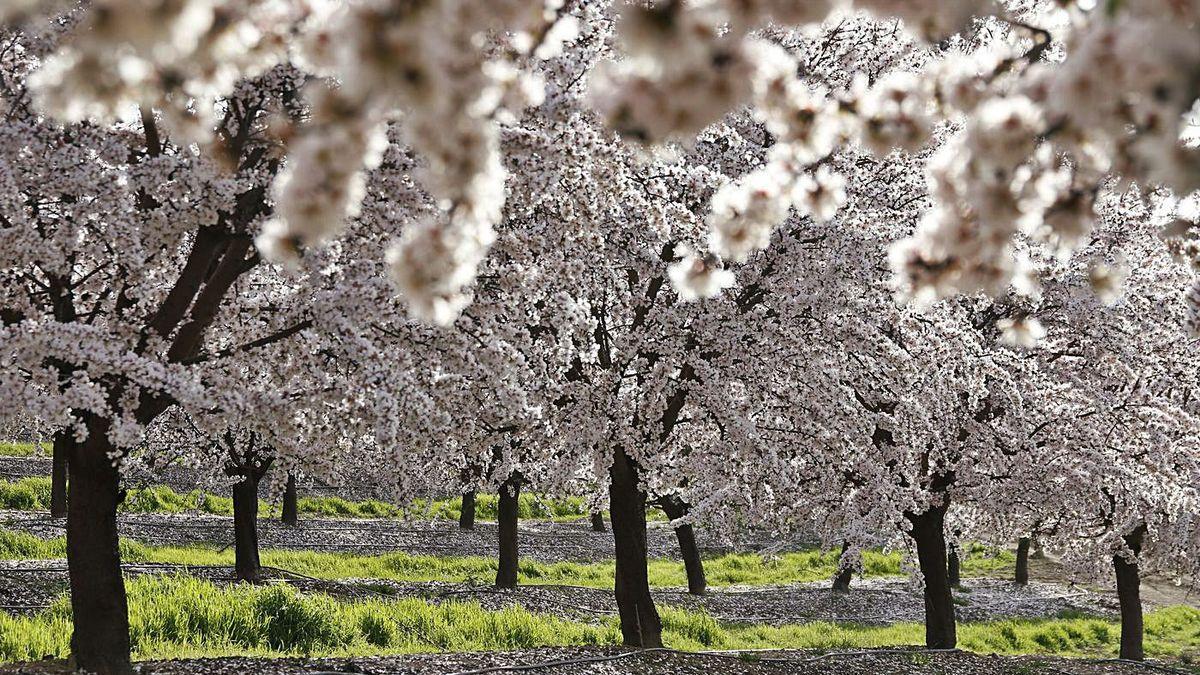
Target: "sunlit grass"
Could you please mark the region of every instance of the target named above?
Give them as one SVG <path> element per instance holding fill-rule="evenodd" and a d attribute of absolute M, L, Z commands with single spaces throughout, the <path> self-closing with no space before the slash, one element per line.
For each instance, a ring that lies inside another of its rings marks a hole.
<path fill-rule="evenodd" d="M 242 655 L 351 655 L 518 649 L 552 646 L 619 644 L 620 634 L 614 618 L 605 616 L 588 623 L 511 608 L 498 611 L 483 610 L 477 603 L 448 602 L 437 606 L 419 599 L 339 601 L 324 595 L 305 595 L 288 586 L 220 586 L 185 576 L 139 577 L 128 582 L 132 646 L 137 659 Z M 923 628 L 912 622 L 879 627 L 821 622 L 777 627 L 723 623 L 703 613 L 663 607 L 664 640 L 668 646 L 684 650 L 783 649 L 845 649 L 921 644 Z M 960 624 L 960 646 L 968 650 L 1005 654 L 1051 654 L 1065 656 L 1108 656 L 1116 653 L 1119 625 L 1110 621 L 1079 616 L 1036 620 L 1013 620 Z M 70 629 L 70 605 L 64 597 L 34 616 L 18 617 L 0 614 L 0 662 L 67 656 Z M 1200 610 L 1175 606 L 1146 615 L 1146 652 L 1151 657 L 1176 657 L 1200 645 Z"/>
<path fill-rule="evenodd" d="M 263 564 L 322 579 L 370 578 L 406 582 L 469 582 L 490 583 L 495 577 L 497 565 L 496 557 L 472 556 L 424 556 L 399 553 L 364 555 L 351 553 L 268 549 L 261 554 Z M 785 584 L 829 580 L 836 569 L 838 556 L 835 552 L 801 551 L 766 557 L 756 554 L 729 554 L 707 558 L 704 566 L 710 586 Z M 518 567 L 520 583 L 612 588 L 615 571 L 614 561 L 544 563 L 525 559 Z M 153 546 L 122 539 L 122 558 L 127 562 L 145 562 L 200 566 L 233 564 L 233 552 L 197 546 Z M 46 540 L 24 533 L 0 530 L 0 559 L 48 559 L 65 557 L 65 542 L 62 538 Z M 650 583 L 657 587 L 686 587 L 686 575 L 682 562 L 666 559 L 651 559 L 648 566 Z M 974 555 L 963 560 L 963 574 L 971 576 L 1009 568 L 1014 562 L 1011 553 L 1001 551 L 992 556 Z M 901 575 L 899 553 L 864 552 L 866 577 Z"/>
<path fill-rule="evenodd" d="M 305 496 L 296 500 L 300 516 L 330 518 L 412 518 L 457 520 L 461 512 L 462 497 L 430 501 L 418 500 L 404 508 L 378 500 L 353 501 L 334 496 L 326 497 Z M 172 514 L 192 512 L 230 516 L 233 509 L 231 497 L 196 490 L 181 494 L 164 485 L 130 489 L 121 507 L 121 511 L 133 513 L 165 513 Z M 580 497 L 547 498 L 531 494 L 522 494 L 519 499 L 519 518 L 529 520 L 573 521 L 589 516 L 586 501 Z M 36 475 L 13 481 L 0 481 L 0 509 L 21 510 L 47 510 L 50 502 L 50 478 Z M 478 495 L 476 505 L 476 518 L 485 521 L 497 519 L 498 499 L 495 495 Z M 280 505 L 260 500 L 259 511 L 262 517 L 274 517 L 280 514 Z"/>
<path fill-rule="evenodd" d="M 26 457 L 38 455 L 48 455 L 50 451 L 50 445 L 46 443 L 30 443 L 6 441 L 0 441 L 0 456 L 21 457 Z"/>

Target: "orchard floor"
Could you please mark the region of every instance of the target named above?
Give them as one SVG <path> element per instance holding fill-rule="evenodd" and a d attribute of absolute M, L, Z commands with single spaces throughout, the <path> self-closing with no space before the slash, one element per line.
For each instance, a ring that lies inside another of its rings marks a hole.
<path fill-rule="evenodd" d="M 497 550 L 498 530 L 495 522 L 480 521 L 471 532 L 460 530 L 455 523 L 443 520 L 414 522 L 390 519 L 305 519 L 299 527 L 286 526 L 275 520 L 260 519 L 258 536 L 261 548 L 351 552 L 368 554 L 398 551 L 416 555 L 461 556 L 493 556 Z M 541 562 L 590 561 L 612 560 L 614 546 L 611 532 L 593 532 L 587 522 L 524 521 L 519 524 L 521 555 Z M 125 513 L 118 516 L 120 536 L 154 545 L 225 544 L 232 541 L 232 517 L 204 514 Z M 708 554 L 734 552 L 784 552 L 809 548 L 813 542 L 799 539 L 784 542 L 763 538 L 741 537 L 736 541 L 714 541 L 699 532 L 698 538 L 702 551 Z M 26 532 L 45 539 L 64 535 L 65 520 L 50 519 L 45 511 L 0 511 L 0 529 Z M 647 547 L 650 557 L 676 557 L 678 546 L 673 532 L 665 522 L 651 522 L 648 527 Z"/>
<path fill-rule="evenodd" d="M 907 648 L 824 654 L 809 651 L 761 652 L 739 656 L 655 651 L 629 654 L 613 647 L 577 647 L 519 651 L 304 660 L 291 658 L 231 658 L 144 662 L 142 675 L 227 674 L 405 673 L 534 672 L 574 674 L 710 675 L 775 673 L 856 674 L 896 673 L 964 675 L 1035 674 L 1079 675 L 1165 672 L 1200 673 L 1177 661 L 1152 668 L 1119 663 L 1038 656 L 1005 657 L 960 653 L 931 653 Z M 704 612 L 723 624 L 777 626 L 822 622 L 876 626 L 919 623 L 923 617 L 922 593 L 905 577 L 855 578 L 851 594 L 832 594 L 827 581 L 781 585 L 712 586 L 703 597 L 688 595 L 683 588 L 654 588 L 658 605 Z M 267 568 L 264 583 L 291 585 L 301 592 L 348 600 L 420 598 L 434 604 L 462 601 L 478 603 L 485 611 L 516 607 L 592 625 L 613 622 L 614 602 L 611 589 L 574 586 L 524 584 L 515 590 L 499 591 L 486 580 L 406 582 L 380 578 L 316 579 L 283 569 Z M 386 553 L 445 557 L 494 556 L 497 546 L 497 524 L 480 520 L 473 531 L 463 532 L 452 521 L 308 518 L 295 528 L 265 518 L 260 521 L 259 536 L 262 549 L 372 555 Z M 967 577 L 955 598 L 959 621 L 1030 620 L 1082 616 L 1115 619 L 1116 600 L 1111 588 L 1078 587 L 1053 560 L 1033 560 L 1034 583 L 1022 589 L 1004 578 Z M 227 550 L 232 539 L 232 518 L 188 511 L 184 513 L 123 513 L 119 518 L 121 538 L 150 545 L 199 547 L 212 551 Z M 520 523 L 521 558 L 540 563 L 603 563 L 612 561 L 612 534 L 593 532 L 587 522 L 528 521 Z M 0 560 L 0 613 L 33 616 L 67 591 L 67 576 L 63 559 Z M 730 542 L 699 531 L 701 550 L 710 557 L 732 552 L 772 554 L 812 549 L 812 541 L 799 537 L 782 541 L 748 533 Z M 0 529 L 51 539 L 62 537 L 64 522 L 41 511 L 0 511 Z M 138 563 L 124 566 L 128 577 L 184 574 L 221 585 L 233 583 L 231 567 Z M 1150 578 L 1142 586 L 1147 611 L 1178 604 L 1199 606 L 1200 600 L 1170 580 Z M 648 534 L 648 554 L 653 558 L 677 559 L 678 551 L 673 531 L 664 522 L 651 522 Z M 0 458 L 0 479 L 42 475 L 49 471 L 49 458 Z M 182 492 L 197 487 L 193 476 L 181 468 L 146 478 L 146 484 L 166 484 Z M 0 673 L 65 673 L 63 663 L 47 661 L 32 664 L 0 666 Z M 342 496 L 364 498 L 370 491 L 337 489 Z M 586 663 L 552 664 L 564 660 L 591 660 Z"/>
<path fill-rule="evenodd" d="M 140 675 L 333 675 L 337 673 L 358 673 L 366 675 L 460 675 L 513 672 L 551 673 L 558 675 L 889 675 L 1118 675 L 1195 672 L 1168 666 L 1149 667 L 1125 663 L 1044 657 L 1004 657 L 972 654 L 967 652 L 933 653 L 904 649 L 845 652 L 777 651 L 748 654 L 701 654 L 651 650 L 636 652 L 614 648 L 555 648 L 522 651 L 419 655 L 399 657 L 344 659 L 273 659 L 233 658 L 143 662 Z M 16 675 L 46 675 L 70 672 L 60 663 L 37 663 L 4 667 L 0 665 L 0 672 Z"/>
<path fill-rule="evenodd" d="M 780 625 L 821 621 L 876 625 L 922 621 L 923 614 L 922 593 L 903 578 L 870 578 L 856 581 L 852 592 L 844 594 L 830 592 L 827 582 L 769 586 L 711 588 L 704 596 L 691 596 L 683 589 L 654 589 L 656 602 L 681 609 L 702 610 L 723 622 Z M 340 598 L 421 598 L 434 603 L 449 601 L 473 601 L 490 611 L 518 605 L 528 610 L 588 622 L 615 615 L 612 590 L 558 585 L 523 585 L 513 590 L 498 590 L 488 585 L 434 582 L 403 583 L 379 579 L 318 580 L 271 568 L 263 583 L 289 583 L 304 592 L 321 593 Z M 999 619 L 1039 619 L 1070 615 L 1115 618 L 1115 600 L 1106 594 L 1037 581 L 1022 589 L 1003 579 L 970 578 L 956 594 L 957 614 L 960 621 L 981 621 Z M 63 560 L 0 561 L 0 606 L 11 613 L 29 613 L 42 609 L 67 589 L 67 574 Z M 130 576 L 184 573 L 221 584 L 232 582 L 231 567 L 187 567 L 153 564 L 131 564 L 124 567 Z"/>

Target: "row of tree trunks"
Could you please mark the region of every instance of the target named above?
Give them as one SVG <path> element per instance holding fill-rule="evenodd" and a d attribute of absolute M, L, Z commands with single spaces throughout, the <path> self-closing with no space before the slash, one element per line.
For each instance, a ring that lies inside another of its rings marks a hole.
<path fill-rule="evenodd" d="M 87 420 L 89 433 L 87 441 L 68 444 L 67 559 L 70 582 L 73 625 L 71 651 L 73 663 L 99 675 L 128 675 L 132 673 L 127 599 L 121 568 L 116 513 L 124 494 L 120 491 L 119 473 L 109 456 L 113 448 L 107 437 L 107 422 L 96 418 Z"/>
<path fill-rule="evenodd" d="M 681 555 L 684 562 L 688 585 L 689 593 L 695 595 L 703 595 L 706 591 L 706 578 L 700 553 L 696 540 L 693 526 L 687 522 L 673 527 L 680 547 Z M 684 517 L 688 514 L 689 507 L 679 496 L 667 496 L 658 500 L 658 505 L 672 522 Z"/>
<path fill-rule="evenodd" d="M 1134 559 L 1130 560 L 1118 553 L 1113 557 L 1121 619 L 1120 659 L 1144 661 L 1143 636 L 1143 617 L 1140 596 L 1140 574 L 1137 558 L 1140 554 L 1146 527 L 1142 524 L 1124 537 L 1124 543 L 1134 555 Z"/>
<path fill-rule="evenodd" d="M 233 501 L 235 552 L 235 575 L 238 580 L 254 583 L 261 579 L 261 570 L 257 529 L 258 507 L 258 492 L 259 478 L 252 470 L 233 486 Z"/>
<path fill-rule="evenodd" d="M 298 525 L 298 505 L 297 480 L 294 473 L 289 473 L 282 501 L 282 509 L 281 522 L 286 525 L 293 526 Z"/>
<path fill-rule="evenodd" d="M 235 555 L 235 575 L 238 580 L 255 583 L 261 579 L 261 568 L 257 527 L 259 502 L 258 497 L 260 483 L 272 464 L 271 457 L 263 457 L 253 450 L 237 454 L 231 444 L 229 461 L 225 470 L 227 475 L 241 478 L 232 488 Z"/>
<path fill-rule="evenodd" d="M 67 516 L 67 499 L 68 459 L 74 443 L 74 438 L 70 430 L 60 430 L 53 436 L 52 453 L 51 491 L 50 514 L 51 518 L 62 518 Z"/>
<path fill-rule="evenodd" d="M 948 546 L 947 557 L 947 575 L 949 585 L 953 588 L 961 588 L 961 564 L 959 550 L 959 545 Z"/>
<path fill-rule="evenodd" d="M 852 568 L 847 567 L 840 568 L 834 578 L 832 589 L 834 592 L 845 593 L 849 592 L 851 584 L 853 572 Z M 844 557 L 849 548 L 849 542 L 843 542 L 841 549 L 841 556 L 838 558 Z"/>
<path fill-rule="evenodd" d="M 610 518 L 615 548 L 615 593 L 624 645 L 646 648 L 662 647 L 662 625 L 651 595 L 648 580 L 646 530 L 646 495 L 638 487 L 638 467 L 622 448 L 614 448 L 614 459 L 610 471 Z"/>
<path fill-rule="evenodd" d="M 476 516 L 476 492 L 473 490 L 462 494 L 461 506 L 459 520 L 459 528 L 463 530 L 473 530 Z"/>
<path fill-rule="evenodd" d="M 1015 578 L 1015 583 L 1020 586 L 1026 586 L 1029 582 L 1029 557 L 1031 542 L 1031 537 L 1021 537 L 1018 542 L 1016 557 Z"/>
<path fill-rule="evenodd" d="M 949 575 L 944 527 L 946 505 L 930 508 L 923 513 L 906 515 L 912 527 L 911 534 L 917 548 L 919 565 L 924 581 L 924 596 L 926 647 L 932 649 L 950 649 L 956 647 L 956 620 Z"/>
<path fill-rule="evenodd" d="M 520 472 L 513 472 L 500 487 L 499 493 L 498 516 L 499 564 L 495 583 L 496 587 L 509 589 L 516 588 L 518 581 L 518 561 L 519 557 L 518 538 L 519 501 L 521 482 Z"/>

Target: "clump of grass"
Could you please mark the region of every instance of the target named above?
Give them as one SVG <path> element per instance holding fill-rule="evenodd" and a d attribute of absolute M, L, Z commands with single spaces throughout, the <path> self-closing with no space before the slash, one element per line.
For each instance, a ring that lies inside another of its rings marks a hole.
<path fill-rule="evenodd" d="M 66 543 L 64 537 L 47 540 L 22 532 L 12 531 L 0 528 L 0 559 L 9 560 L 36 559 L 51 559 L 66 558 Z"/>
<path fill-rule="evenodd" d="M 132 646 L 137 658 L 171 658 L 239 655 L 346 655 L 526 649 L 545 646 L 608 645 L 621 641 L 616 619 L 607 616 L 594 623 L 572 621 L 515 607 L 497 611 L 484 610 L 476 603 L 451 602 L 435 605 L 419 599 L 339 601 L 324 595 L 303 595 L 290 586 L 219 586 L 187 576 L 141 577 L 128 581 Z M 798 625 L 772 626 L 723 623 L 706 614 L 666 607 L 661 610 L 666 645 L 679 649 L 849 649 L 921 644 L 924 630 L 918 623 L 872 626 L 820 622 Z M 959 624 L 960 645 L 969 650 L 999 654 L 1114 655 L 1120 628 L 1112 621 L 1081 617 L 1036 620 L 1016 620 Z M 0 662 L 66 656 L 70 632 L 70 604 L 64 596 L 33 617 L 0 614 Z M 1172 658 L 1200 646 L 1200 610 L 1175 606 L 1146 615 L 1147 655 Z"/>
<path fill-rule="evenodd" d="M 51 448 L 49 444 L 45 443 L 31 443 L 7 441 L 0 441 L 0 456 L 22 457 L 26 457 L 49 454 Z"/>
<path fill-rule="evenodd" d="M 526 649 L 542 646 L 617 644 L 621 638 L 615 624 L 591 625 L 568 621 L 515 608 L 488 612 L 475 603 L 449 603 L 435 605 L 416 599 L 341 602 L 324 595 L 303 595 L 290 586 L 221 586 L 186 576 L 140 577 L 128 581 L 131 644 L 136 658 L 166 658 L 244 654 L 267 655 L 352 655 L 357 654 Z M 47 655 L 64 658 L 69 650 L 70 604 L 63 596 L 48 609 L 28 618 L 0 614 L 0 661 L 39 659 Z"/>
<path fill-rule="evenodd" d="M 14 510 L 28 510 L 49 509 L 51 484 L 50 478 L 38 477 L 28 477 L 14 482 L 0 481 L 0 508 Z"/>

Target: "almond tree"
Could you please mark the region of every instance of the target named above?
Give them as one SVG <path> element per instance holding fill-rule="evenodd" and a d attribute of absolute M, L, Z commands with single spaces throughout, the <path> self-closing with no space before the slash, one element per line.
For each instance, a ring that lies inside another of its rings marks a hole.
<path fill-rule="evenodd" d="M 68 441 L 68 556 L 74 624 L 72 651 L 78 665 L 100 673 L 130 672 L 127 611 L 117 545 L 116 510 L 120 500 L 121 459 L 143 440 L 146 428 L 175 404 L 208 410 L 240 387 L 236 371 L 222 376 L 212 367 L 226 357 L 264 348 L 299 334 L 312 322 L 279 313 L 234 320 L 240 308 L 270 306 L 269 297 L 249 295 L 280 284 L 277 272 L 261 267 L 252 238 L 271 211 L 267 188 L 279 164 L 281 146 L 266 133 L 270 116 L 294 116 L 300 77 L 286 68 L 271 70 L 231 91 L 214 125 L 215 150 L 197 153 L 160 130 L 160 117 L 148 107 L 132 123 L 59 125 L 32 110 L 26 86 L 26 75 L 53 49 L 72 20 L 68 19 L 4 36 L 3 179 L 3 322 L 5 415 L 33 415 Z"/>

